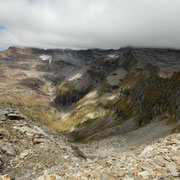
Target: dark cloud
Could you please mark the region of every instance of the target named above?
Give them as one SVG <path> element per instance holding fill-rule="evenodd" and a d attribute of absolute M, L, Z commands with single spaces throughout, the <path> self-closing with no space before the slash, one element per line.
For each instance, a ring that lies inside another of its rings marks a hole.
<path fill-rule="evenodd" d="M 17 45 L 42 47 L 45 48 L 92 48 L 96 47 L 101 48 L 118 48 L 124 46 L 144 46 L 180 48 L 180 38 L 179 34 L 180 30 L 180 0 L 0 0 L 0 24 L 7 29 L 0 29 L 0 46 Z"/>

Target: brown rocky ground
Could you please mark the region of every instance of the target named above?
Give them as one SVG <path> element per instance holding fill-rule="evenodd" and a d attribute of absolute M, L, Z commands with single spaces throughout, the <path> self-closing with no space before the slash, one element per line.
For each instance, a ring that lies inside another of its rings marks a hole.
<path fill-rule="evenodd" d="M 65 171 L 65 164 L 69 164 L 79 162 L 85 157 L 81 151 L 76 147 L 69 143 L 68 139 L 62 136 L 40 124 L 35 123 L 25 116 L 18 112 L 11 109 L 8 108 L 4 109 L 0 109 L 0 158 L 0 170 L 1 174 L 7 174 L 13 179 L 21 180 L 30 179 L 37 179 L 46 169 L 64 166 L 64 171 L 60 174 L 63 178 Z"/>
<path fill-rule="evenodd" d="M 0 110 L 0 122 L 1 126 L 0 131 L 0 168 L 1 180 L 12 180 L 10 179 L 19 180 L 53 180 L 70 179 L 79 180 L 83 179 L 112 180 L 120 179 L 124 180 L 149 179 L 179 179 L 180 171 L 180 134 L 176 133 L 163 138 L 161 138 L 147 145 L 138 145 L 138 141 L 134 146 L 126 141 L 129 146 L 129 150 L 125 151 L 120 151 L 121 147 L 111 147 L 117 150 L 115 154 L 107 143 L 106 148 L 106 152 L 101 151 L 106 156 L 95 156 L 94 152 L 95 148 L 92 147 L 91 152 L 87 153 L 84 146 L 84 153 L 77 148 L 76 146 L 72 144 L 64 137 L 42 125 L 34 122 L 25 116 L 18 112 L 12 109 L 2 108 Z M 87 149 L 91 147 L 87 143 L 86 145 Z M 101 147 L 95 147 L 101 149 Z"/>

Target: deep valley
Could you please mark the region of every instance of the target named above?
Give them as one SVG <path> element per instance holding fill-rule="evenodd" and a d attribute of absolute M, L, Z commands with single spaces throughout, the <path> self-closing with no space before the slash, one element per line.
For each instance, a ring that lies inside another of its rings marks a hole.
<path fill-rule="evenodd" d="M 41 172 L 52 167 L 57 167 L 49 174 L 58 174 L 57 179 L 83 179 L 82 176 L 86 179 L 108 179 L 145 178 L 158 179 L 161 177 L 165 179 L 172 177 L 178 180 L 180 161 L 180 141 L 179 137 L 180 125 L 180 50 L 170 49 L 138 48 L 127 47 L 115 50 L 90 49 L 86 50 L 56 49 L 45 49 L 18 47 L 11 47 L 7 50 L 0 52 L 0 125 L 0 175 L 2 170 L 3 174 L 12 174 L 13 179 L 35 179 L 41 176 L 45 179 Z M 171 157 L 169 163 L 173 169 L 168 170 L 168 163 L 161 167 L 156 167 L 153 163 L 149 163 L 157 170 L 152 170 L 154 174 L 147 168 L 140 167 L 136 161 L 145 163 L 142 153 L 149 158 L 148 154 L 142 150 L 150 147 L 151 155 L 155 158 L 157 152 L 160 152 L 160 158 Z M 32 155 L 34 151 L 37 156 L 32 162 L 37 163 L 37 157 L 40 156 L 42 160 L 40 171 L 34 170 L 36 174 L 32 175 L 32 170 L 26 174 L 23 168 L 27 165 L 23 164 L 22 168 L 16 165 L 21 162 L 17 157 L 26 149 L 31 149 L 26 152 L 27 156 Z M 47 148 L 50 155 L 54 158 L 59 152 L 64 158 L 53 162 L 48 165 L 42 165 L 47 159 L 47 164 L 50 160 L 46 152 L 41 156 L 39 147 L 42 143 Z M 17 142 L 20 144 L 20 139 L 25 138 L 26 143 L 22 145 L 22 149 L 14 150 L 16 153 L 8 155 L 7 148 L 1 151 L 6 143 L 12 143 L 11 146 Z M 79 161 L 78 169 L 66 172 L 58 163 L 62 164 L 68 159 L 69 165 L 73 170 L 74 162 Z M 133 170 L 127 173 L 123 170 L 124 174 L 120 175 L 118 169 L 129 167 L 131 157 L 134 169 L 138 169 L 135 174 Z M 41 127 L 46 133 L 36 129 L 31 131 L 29 136 L 27 127 L 34 129 L 35 125 Z M 37 143 L 32 144 L 33 148 L 27 144 L 40 138 Z M 17 139 L 13 142 L 11 132 L 17 135 Z M 21 135 L 16 133 L 15 129 L 22 132 L 24 126 L 26 127 Z M 82 175 L 90 172 L 96 173 L 96 175 Z M 169 155 L 164 153 L 163 148 L 168 150 Z M 121 161 L 129 163 L 126 166 L 119 162 Z M 11 111 L 17 115 L 12 115 L 15 119 L 11 119 Z M 88 164 L 89 171 L 86 172 L 85 167 Z M 175 149 L 167 149 L 172 145 Z M 57 145 L 54 138 L 54 137 L 57 137 Z M 139 156 L 135 156 L 136 153 L 142 154 Z M 53 153 L 51 146 L 55 148 Z M 147 145 L 153 143 L 152 147 Z M 1 160 L 4 165 L 1 167 Z M 113 161 L 113 156 L 117 159 Z M 173 160 L 172 155 L 177 161 Z M 145 175 L 141 173 L 146 171 Z M 174 143 L 166 145 L 170 142 Z M 134 155 L 136 160 L 133 159 Z"/>

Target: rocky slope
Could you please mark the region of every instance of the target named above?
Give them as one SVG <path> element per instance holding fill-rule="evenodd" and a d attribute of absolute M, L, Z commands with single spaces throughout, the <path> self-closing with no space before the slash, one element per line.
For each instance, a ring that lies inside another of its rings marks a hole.
<path fill-rule="evenodd" d="M 32 48 L 24 48 L 12 47 L 0 53 L 0 65 L 1 69 L 0 76 L 0 103 L 8 107 L 12 107 L 18 110 L 30 118 L 44 123 L 49 127 L 59 132 L 63 132 L 69 138 L 73 141 L 86 142 L 94 139 L 98 139 L 112 135 L 125 134 L 154 121 L 164 121 L 168 124 L 177 123 L 180 118 L 180 54 L 180 50 L 158 49 L 122 48 L 118 50 L 102 50 L 98 49 L 82 50 L 72 50 L 68 49 L 62 50 L 47 50 Z M 176 126 L 177 130 L 180 127 Z"/>
<path fill-rule="evenodd" d="M 0 174 L 7 174 L 11 179 L 24 180 L 36 179 L 43 174 L 45 170 L 61 167 L 62 169 L 61 174 L 59 174 L 58 179 L 63 179 L 65 176 L 66 168 L 66 164 L 72 164 L 83 161 L 86 158 L 82 152 L 75 146 L 70 143 L 67 138 L 47 128 L 41 124 L 38 124 L 32 121 L 28 118 L 20 113 L 12 109 L 6 108 L 1 108 L 0 111 Z M 2 180 L 4 180 L 2 176 Z"/>
<path fill-rule="evenodd" d="M 61 180 L 65 179 L 74 180 L 90 179 L 103 180 L 116 180 L 120 179 L 125 180 L 148 179 L 179 179 L 180 173 L 180 133 L 173 134 L 147 145 L 131 146 L 130 151 L 114 153 L 111 149 L 112 147 L 107 144 L 106 149 L 109 148 L 109 152 L 106 152 L 104 157 L 92 157 L 94 147 L 89 154 L 85 152 L 85 156 L 77 147 L 72 144 L 64 137 L 42 125 L 34 122 L 22 114 L 12 109 L 0 107 L 0 122 L 1 126 L 0 131 L 0 180 Z M 113 148 L 117 149 L 119 148 L 115 147 Z"/>
<path fill-rule="evenodd" d="M 123 48 L 116 50 L 102 50 L 98 49 L 82 50 L 59 49 L 53 50 L 46 50 L 33 48 L 12 47 L 0 53 L 0 172 L 2 180 L 13 179 L 37 179 L 41 180 L 46 179 L 140 179 L 148 178 L 153 179 L 178 179 L 179 173 L 180 141 L 178 133 L 180 129 L 180 54 L 180 50 L 157 49 Z M 73 144 L 69 140 L 80 143 Z M 57 132 L 63 133 L 67 138 Z M 172 133 L 177 133 L 169 136 Z"/>

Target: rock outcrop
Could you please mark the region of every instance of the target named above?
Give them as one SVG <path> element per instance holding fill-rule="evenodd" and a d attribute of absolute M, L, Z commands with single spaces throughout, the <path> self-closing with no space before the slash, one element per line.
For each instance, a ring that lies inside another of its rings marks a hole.
<path fill-rule="evenodd" d="M 0 110 L 0 170 L 0 174 L 4 175 L 7 174 L 12 179 L 23 180 L 38 179 L 38 177 L 42 175 L 43 171 L 55 167 L 59 167 L 69 162 L 71 163 L 80 162 L 86 159 L 85 155 L 75 146 L 69 142 L 67 138 L 47 128 L 41 124 L 36 123 L 32 121 L 28 118 L 20 113 L 12 109 L 2 108 Z M 61 177 L 65 177 L 64 176 L 65 171 L 62 171 Z"/>

